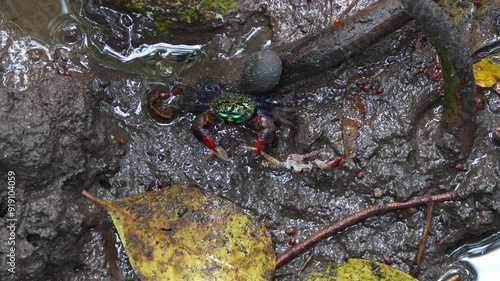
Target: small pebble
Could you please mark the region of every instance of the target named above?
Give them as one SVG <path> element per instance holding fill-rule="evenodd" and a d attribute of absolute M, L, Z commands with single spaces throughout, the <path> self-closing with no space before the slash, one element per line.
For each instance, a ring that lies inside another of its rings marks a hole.
<path fill-rule="evenodd" d="M 73 26 L 69 26 L 64 29 L 64 40 L 69 43 L 73 43 L 77 41 L 79 33 L 78 35 L 78 32 L 77 27 Z"/>
<path fill-rule="evenodd" d="M 476 107 L 476 111 L 480 111 L 484 110 L 484 99 L 481 97 L 476 97 L 475 99 Z"/>
<path fill-rule="evenodd" d="M 371 84 L 367 82 L 360 84 L 359 87 L 362 91 L 367 92 L 369 92 L 372 88 Z"/>
<path fill-rule="evenodd" d="M 163 181 L 158 181 L 157 184 L 157 188 L 160 190 L 166 186 Z"/>
<path fill-rule="evenodd" d="M 388 255 L 384 255 L 383 258 L 385 264 L 391 266 L 393 262 L 393 261 L 392 257 Z"/>
<path fill-rule="evenodd" d="M 383 195 L 383 190 L 380 188 L 375 188 L 374 191 L 374 197 L 377 198 L 381 198 Z"/>
<path fill-rule="evenodd" d="M 495 216 L 493 213 L 493 212 L 487 210 L 483 210 L 479 212 L 478 217 L 478 222 L 481 224 L 486 225 L 490 224 L 494 222 Z"/>
<path fill-rule="evenodd" d="M 375 94 L 379 95 L 384 93 L 384 88 L 380 87 L 375 90 Z"/>
<path fill-rule="evenodd" d="M 295 236 L 297 233 L 296 228 L 292 226 L 290 226 L 286 228 L 285 233 L 286 234 L 290 236 Z"/>
<path fill-rule="evenodd" d="M 125 137 L 122 136 L 118 137 L 117 142 L 117 143 L 121 145 L 125 145 L 127 143 L 127 139 Z"/>
<path fill-rule="evenodd" d="M 180 208 L 179 209 L 177 213 L 178 217 L 182 217 L 186 212 L 187 214 L 188 208 L 185 206 L 184 206 Z"/>
<path fill-rule="evenodd" d="M 465 161 L 464 160 L 460 160 L 456 162 L 455 169 L 459 170 L 457 171 L 462 171 L 462 172 L 467 170 L 465 163 Z"/>

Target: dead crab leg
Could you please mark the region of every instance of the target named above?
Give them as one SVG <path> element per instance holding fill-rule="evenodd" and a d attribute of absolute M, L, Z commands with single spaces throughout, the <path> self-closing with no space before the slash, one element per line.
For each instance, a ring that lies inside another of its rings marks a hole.
<path fill-rule="evenodd" d="M 276 166 L 282 168 L 286 168 L 285 164 L 277 159 L 262 151 L 261 154 L 267 161 Z M 244 147 L 248 150 L 257 151 L 257 149 L 256 147 L 246 146 Z"/>
<path fill-rule="evenodd" d="M 261 154 L 267 161 L 276 166 L 280 168 L 286 168 L 293 171 L 299 172 L 312 170 L 314 165 L 323 170 L 330 170 L 341 166 L 345 164 L 346 160 L 344 156 L 340 156 L 333 160 L 328 161 L 324 161 L 316 159 L 313 160 L 309 163 L 301 163 L 306 159 L 314 156 L 318 154 L 317 152 L 312 152 L 304 155 L 296 154 L 292 154 L 288 156 L 286 161 L 282 162 L 266 153 L 262 151 Z M 246 146 L 245 148 L 249 150 L 255 151 L 258 149 L 255 147 Z"/>
<path fill-rule="evenodd" d="M 340 156 L 335 159 L 330 161 L 324 161 L 318 160 L 316 159 L 312 161 L 315 164 L 321 169 L 324 170 L 331 170 L 335 168 L 339 167 L 345 164 L 346 160 L 344 156 Z"/>

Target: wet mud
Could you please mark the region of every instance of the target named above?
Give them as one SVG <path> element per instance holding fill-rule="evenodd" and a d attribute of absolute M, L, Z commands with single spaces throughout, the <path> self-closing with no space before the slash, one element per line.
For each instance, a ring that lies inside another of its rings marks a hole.
<path fill-rule="evenodd" d="M 439 193 L 458 188 L 470 189 L 470 195 L 466 200 L 435 205 L 432 224 L 418 280 L 436 280 L 449 268 L 448 254 L 465 243 L 478 241 L 487 235 L 500 231 L 500 149 L 495 139 L 495 132 L 500 123 L 500 95 L 490 88 L 477 92 L 484 100 L 484 109 L 477 111 L 474 144 L 469 157 L 458 164 L 452 157 L 455 152 L 443 149 L 453 146 L 440 144 L 454 141 L 440 134 L 442 105 L 442 82 L 436 52 L 415 23 L 411 22 L 341 64 L 312 77 L 275 90 L 271 97 L 280 103 L 285 122 L 279 127 L 276 143 L 265 151 L 282 162 L 291 153 L 305 154 L 316 151 L 320 160 L 329 160 L 345 154 L 346 165 L 330 171 L 316 170 L 298 173 L 276 167 L 244 146 L 255 146 L 257 134 L 252 128 L 219 123 L 214 130 L 215 141 L 226 150 L 232 161 L 228 162 L 212 157 L 205 159 L 210 152 L 190 134 L 194 114 L 186 113 L 167 123 L 158 123 L 145 109 L 149 88 L 161 79 L 134 73 L 127 69 L 112 70 L 94 56 L 89 57 L 85 69 L 68 76 L 56 69 L 42 73 L 22 90 L 4 84 L 0 89 L 0 151 L 0 175 L 15 170 L 17 181 L 16 198 L 17 214 L 16 245 L 18 275 L 14 276 L 2 271 L 1 280 L 138 280 L 130 267 L 107 214 L 79 195 L 84 187 L 104 199 L 120 198 L 171 184 L 193 184 L 230 200 L 256 216 L 272 233 L 275 248 L 278 253 L 288 248 L 287 226 L 295 227 L 297 241 L 341 218 L 380 201 L 404 201 L 414 196 Z M 425 207 L 394 212 L 368 219 L 317 244 L 312 250 L 314 261 L 302 271 L 298 271 L 306 257 L 301 256 L 277 271 L 276 280 L 300 280 L 304 273 L 322 267 L 328 262 L 341 263 L 351 256 L 390 263 L 397 268 L 409 273 L 419 244 L 425 217 Z M 306 0 L 283 8 L 284 13 L 270 18 L 277 41 L 284 40 L 287 28 L 304 21 Z M 345 6 L 333 7 L 326 2 L 309 7 L 311 15 L 322 11 L 325 21 L 347 10 Z M 0 237 L 7 237 L 7 191 L 0 189 Z M 228 41 L 218 38 L 207 45 L 209 54 L 218 45 L 223 51 Z M 297 28 L 285 39 L 290 41 L 304 35 Z M 268 6 L 268 12 L 276 11 L 279 0 Z M 1 243 L 2 262 L 8 249 Z M 285 12 L 293 6 L 295 11 L 290 18 Z"/>

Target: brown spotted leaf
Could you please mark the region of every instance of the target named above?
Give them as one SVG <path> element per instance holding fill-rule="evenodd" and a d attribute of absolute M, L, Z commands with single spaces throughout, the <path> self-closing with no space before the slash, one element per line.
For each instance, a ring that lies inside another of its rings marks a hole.
<path fill-rule="evenodd" d="M 264 226 L 258 224 L 255 218 L 249 216 L 231 202 L 193 187 L 174 185 L 158 191 L 145 192 L 126 198 L 108 201 L 97 198 L 84 191 L 83 195 L 106 209 L 110 215 L 121 239 L 132 267 L 142 281 L 153 280 L 272 280 L 275 264 L 275 255 L 272 247 L 270 235 Z"/>

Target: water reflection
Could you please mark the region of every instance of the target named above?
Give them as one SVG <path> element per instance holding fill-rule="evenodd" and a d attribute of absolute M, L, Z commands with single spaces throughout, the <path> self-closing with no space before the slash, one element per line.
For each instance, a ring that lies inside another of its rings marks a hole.
<path fill-rule="evenodd" d="M 150 38 L 155 34 L 153 30 L 145 24 L 144 19 L 140 17 L 132 17 L 125 13 L 113 9 L 104 5 L 97 5 L 92 1 L 87 1 L 82 6 L 79 16 L 82 20 L 82 24 L 88 36 L 90 51 L 91 55 L 102 65 L 112 68 L 143 75 L 146 80 L 158 82 L 165 81 L 179 73 L 191 62 L 197 58 L 191 56 L 201 49 L 202 45 L 176 45 L 165 42 L 156 42 Z"/>
<path fill-rule="evenodd" d="M 50 53 L 56 48 L 69 48 L 73 52 L 86 51 L 102 65 L 110 68 L 126 70 L 128 72 L 136 73 L 155 81 L 164 81 L 178 73 L 185 67 L 187 62 L 192 59 L 191 55 L 200 49 L 202 45 L 175 45 L 163 42 L 136 45 L 132 44 L 132 39 L 139 36 L 134 28 L 136 19 L 118 11 L 102 6 L 87 7 L 93 1 L 61 0 L 40 1 L 30 0 L 5 0 L 0 2 L 0 21 L 1 29 L 15 44 L 19 41 L 36 41 L 40 44 L 46 44 L 49 51 L 46 55 L 51 60 L 54 55 Z M 104 28 L 103 24 L 86 17 L 85 9 L 94 9 L 106 14 L 110 18 L 119 17 L 119 24 L 110 25 L 111 30 Z M 126 49 L 119 49 L 110 45 L 105 39 L 113 34 L 123 32 L 122 44 Z M 28 49 L 17 49 L 5 48 L 3 52 L 7 52 L 9 57 L 17 57 L 16 61 L 10 60 L 5 63 L 18 63 Z M 13 80 L 18 81 L 26 79 L 15 76 Z M 77 71 L 77 69 L 65 69 L 64 72 Z M 6 46 L 6 39 L 1 42 L 2 48 Z M 25 89 L 25 83 L 20 87 L 15 86 L 19 89 Z"/>
<path fill-rule="evenodd" d="M 50 31 L 52 26 L 57 22 L 57 18 L 70 13 L 68 0 L 37 1 L 29 0 L 4 0 L 0 2 L 0 7 L 10 22 L 18 26 L 23 33 L 43 38 L 50 38 L 51 36 Z"/>
<path fill-rule="evenodd" d="M 0 51 L 2 78 L 0 82 L 0 86 L 9 86 L 21 91 L 25 90 L 46 73 L 54 72 L 63 75 L 69 76 L 73 73 L 82 73 L 88 69 L 86 55 L 82 51 L 85 46 L 86 39 L 74 16 L 77 2 L 68 0 L 37 1 L 31 0 L 6 0 L 0 2 Z"/>
<path fill-rule="evenodd" d="M 450 258 L 452 263 L 445 273 L 438 281 L 444 281 L 449 280 L 450 277 L 457 274 L 460 275 L 462 281 L 472 280 L 483 281 L 492 281 L 499 280 L 500 272 L 500 232 L 499 232 L 477 243 L 472 243 L 463 245 L 451 253 Z"/>

